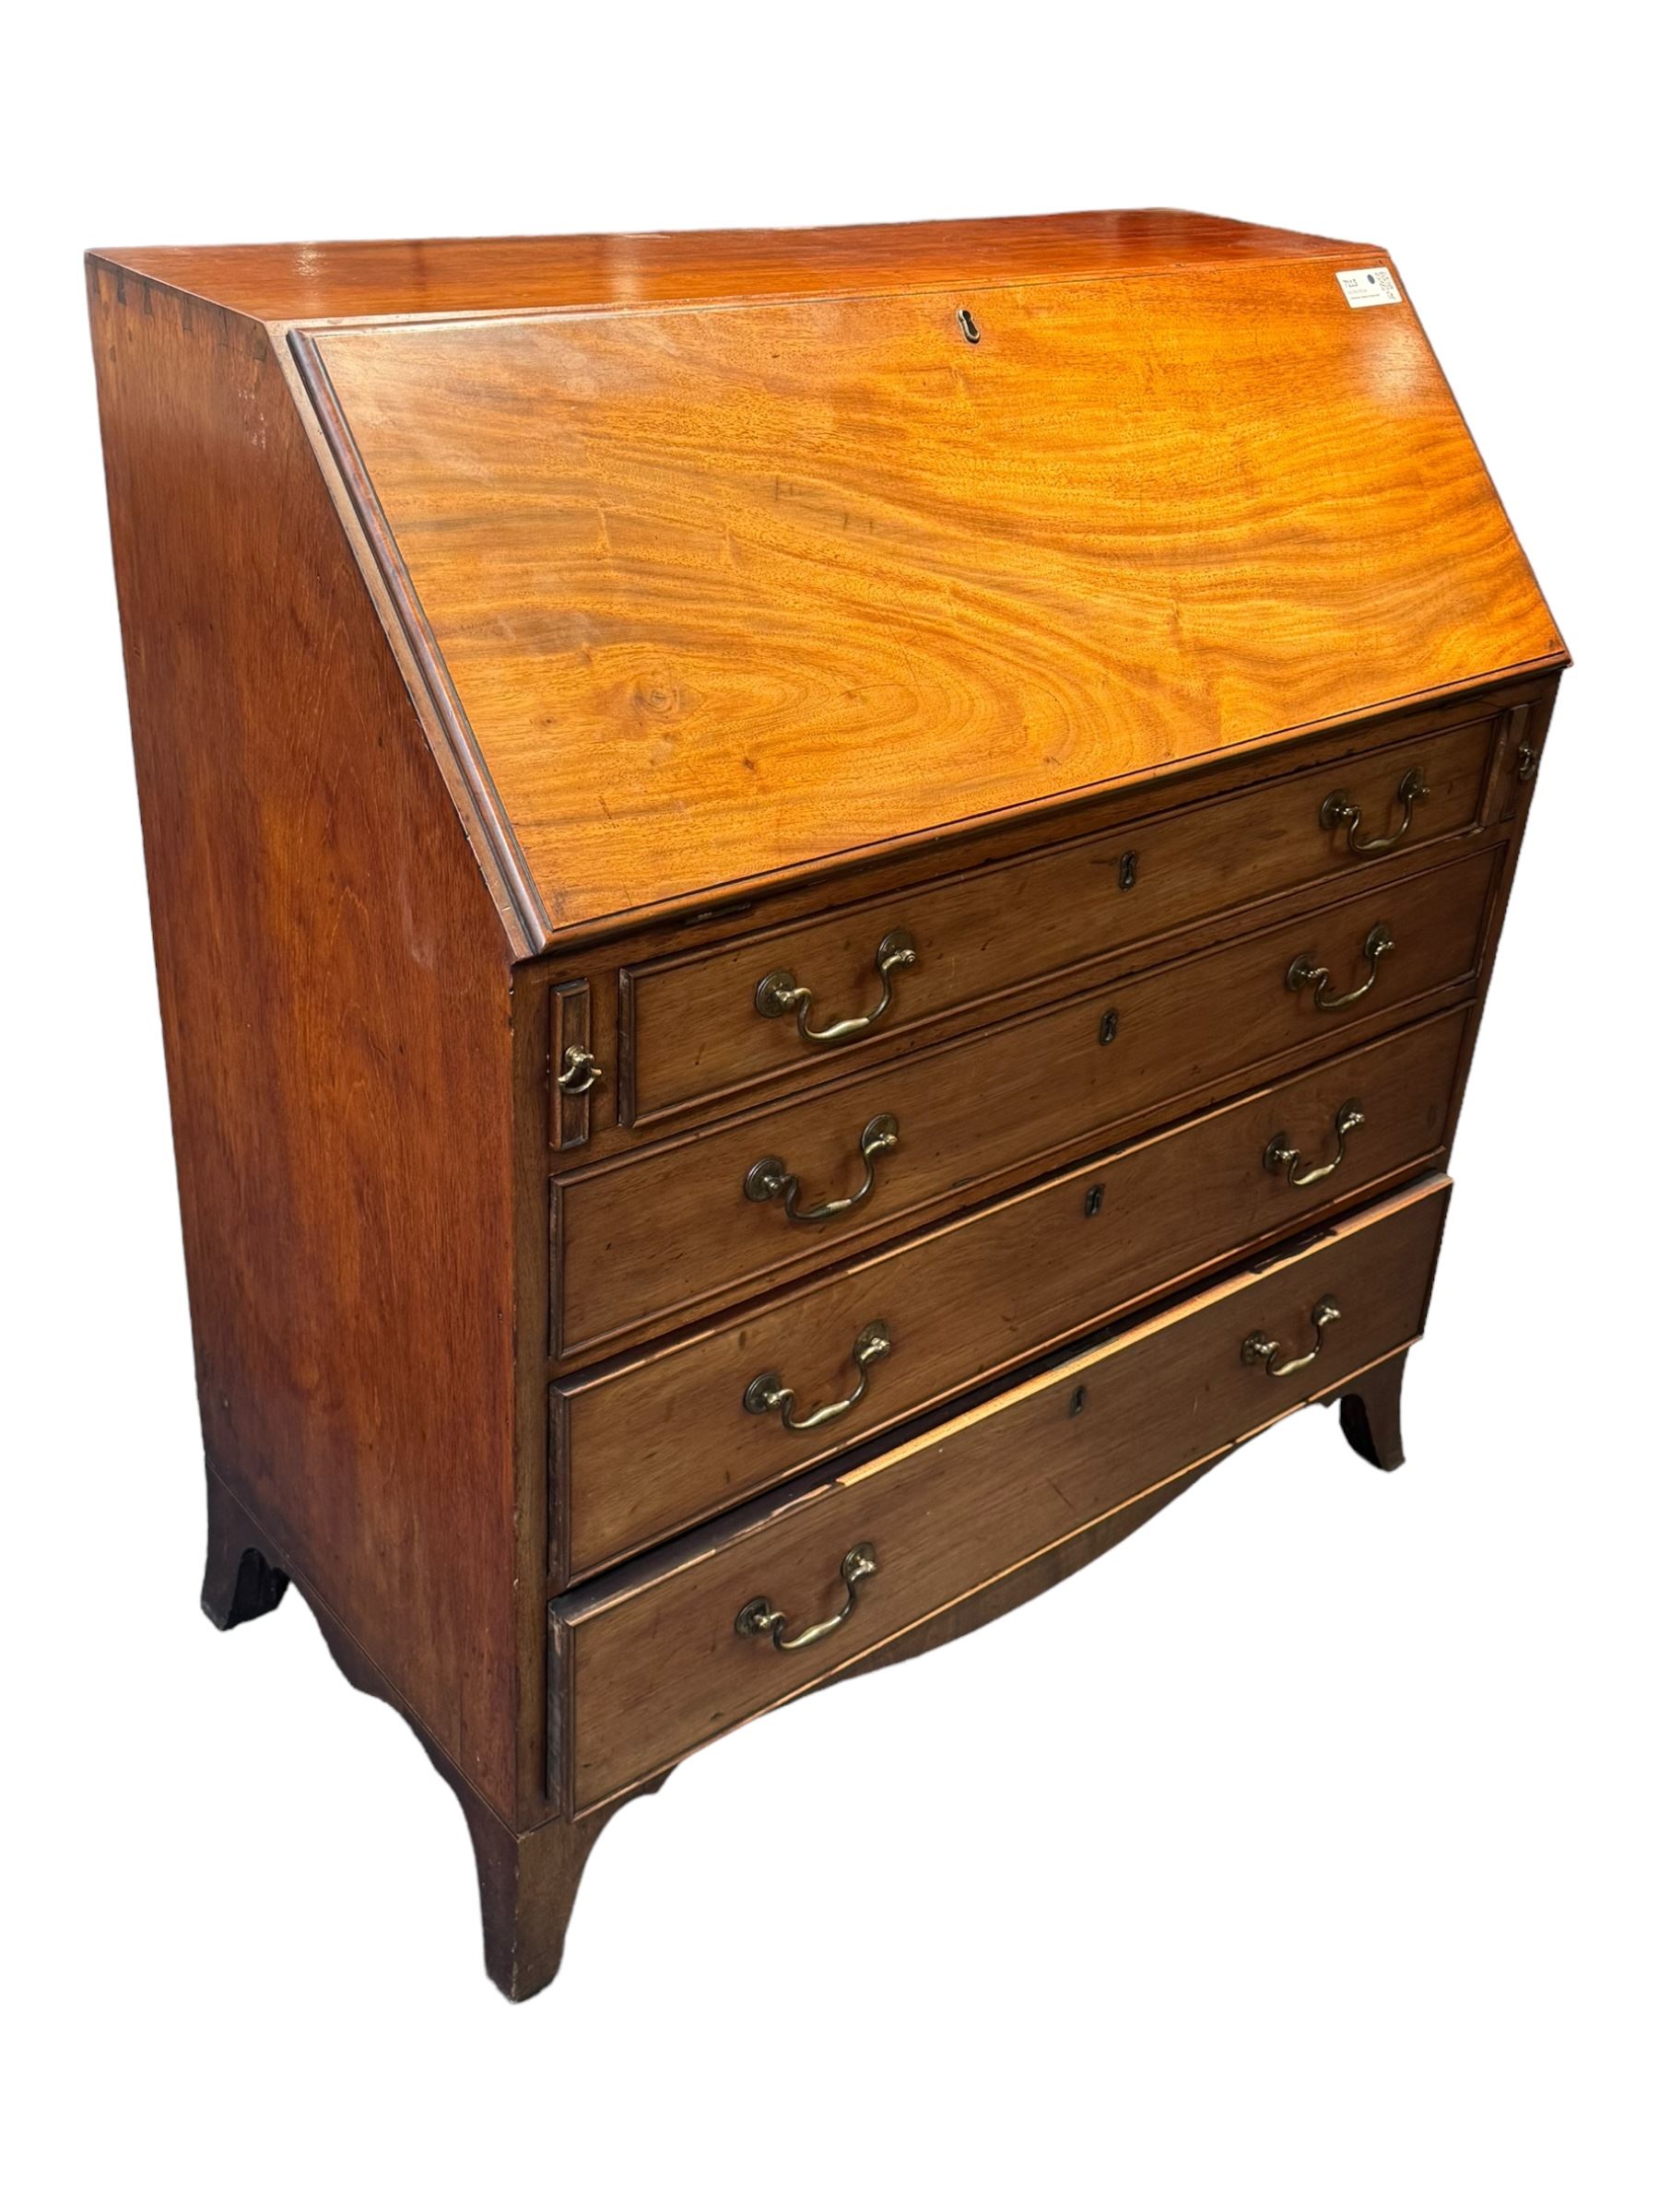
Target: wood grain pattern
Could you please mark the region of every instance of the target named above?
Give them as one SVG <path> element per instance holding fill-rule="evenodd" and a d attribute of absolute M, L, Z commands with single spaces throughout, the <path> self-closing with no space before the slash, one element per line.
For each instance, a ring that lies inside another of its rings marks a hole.
<path fill-rule="evenodd" d="M 90 305 L 206 1457 L 476 1787 L 509 1817 L 515 1804 L 510 975 L 499 922 L 322 486 L 283 379 L 258 328 L 158 296 L 148 312 L 92 271 Z"/>
<path fill-rule="evenodd" d="M 198 295 L 266 322 L 537 310 L 620 310 L 710 300 L 1026 281 L 1046 276 L 1132 276 L 1164 267 L 1265 263 L 1300 257 L 1381 259 L 1381 249 L 1174 208 L 816 229 L 145 248 L 105 253 L 99 257 L 143 280 Z"/>
<path fill-rule="evenodd" d="M 1230 1450 L 1159 1486 L 1085 1528 L 877 1646 L 817 1687 L 827 1687 L 925 1654 L 982 1627 L 1044 1593 L 1119 1545 L 1179 1499 L 1230 1455 Z"/>
<path fill-rule="evenodd" d="M 594 1035 L 609 1074 L 595 1090 L 589 1140 L 569 1166 L 596 1163 L 801 1087 L 789 1067 L 641 1124 L 627 1121 L 628 974 L 826 920 L 844 905 L 865 913 L 1006 863 L 1039 860 L 1050 847 L 1116 837 L 1113 852 L 1137 847 L 1147 824 L 1167 814 L 1240 795 L 1252 785 L 1319 770 L 1318 788 L 1344 788 L 1364 776 L 1371 753 L 1432 740 L 1453 724 L 1496 721 L 1498 727 L 1476 827 L 1462 833 L 1462 846 L 1430 854 L 1406 843 L 1400 855 L 1350 864 L 1354 883 L 1382 884 L 1461 849 L 1499 843 L 1511 835 L 1516 793 L 1511 736 L 1523 705 L 1534 728 L 1560 681 L 1553 672 L 1482 687 L 1454 701 L 1393 712 L 1173 771 L 1068 806 L 1043 818 L 982 825 L 944 844 L 872 858 L 755 896 L 715 900 L 686 916 L 596 935 L 580 958 L 561 947 L 525 961 L 516 973 L 527 983 L 551 988 L 581 971 L 592 986 Z M 1108 981 L 1126 963 L 1119 951 L 995 997 L 956 1006 L 844 1054 L 824 1054 L 818 1080 L 833 1080 L 857 1065 L 872 1065 L 968 1032 L 1009 1012 Z M 1135 954 L 1148 963 L 1182 958 L 1237 935 L 1294 915 L 1307 902 L 1304 886 L 1148 935 Z"/>
<path fill-rule="evenodd" d="M 1224 1097 L 1284 1056 L 1323 1057 L 1362 1023 L 1396 1022 L 1440 993 L 1472 987 L 1497 854 L 1488 849 L 1188 959 L 1130 975 L 1050 1009 L 738 1118 L 555 1184 L 556 1355 L 572 1360 L 628 1336 L 638 1338 L 791 1279 L 994 1190 Z M 880 1113 L 897 1117 L 900 1145 L 877 1162 L 873 1194 L 856 1210 L 815 1225 L 787 1221 L 781 1205 L 747 1199 L 744 1178 L 754 1161 L 774 1156 L 800 1179 L 802 1207 L 850 1194 L 860 1182 L 859 1134 Z M 1387 922 L 1397 943 L 1365 998 L 1328 1014 L 1286 987 L 1287 968 L 1303 951 L 1329 961 L 1338 989 L 1362 978 L 1361 944 L 1375 923 Z M 1116 1016 L 1111 1042 L 1100 1041 L 1107 1015 Z"/>
<path fill-rule="evenodd" d="M 1152 817 L 1104 836 L 1055 843 L 1039 854 L 933 882 L 876 903 L 841 905 L 830 915 L 623 972 L 621 1050 L 628 1062 L 627 1111 L 635 1126 L 719 1100 L 775 1075 L 808 1084 L 886 1052 L 893 1041 L 956 1008 L 973 1006 L 984 1019 L 1013 1008 L 987 1004 L 1065 970 L 1276 893 L 1410 865 L 1425 847 L 1468 830 L 1477 820 L 1497 726 L 1491 720 L 1457 724 L 1447 731 L 1377 751 L 1343 774 L 1317 766 L 1218 800 Z M 778 969 L 813 990 L 811 1025 L 870 1009 L 880 996 L 874 956 L 890 930 L 901 928 L 915 941 L 914 963 L 897 973 L 889 1012 L 864 1039 L 825 1046 L 804 1041 L 794 1017 L 766 1018 L 756 1007 L 757 984 Z M 1365 839 L 1401 829 L 1400 783 L 1414 771 L 1430 788 L 1390 856 L 1356 855 L 1345 828 L 1322 825 L 1322 803 L 1338 793 L 1359 807 Z"/>
<path fill-rule="evenodd" d="M 948 1397 L 1207 1270 L 1214 1270 L 1433 1159 L 1441 1142 L 1467 1014 L 1459 1010 L 1335 1059 L 1179 1128 L 1126 1147 L 867 1259 L 816 1275 L 800 1291 L 679 1341 L 553 1387 L 552 1518 L 562 1538 L 554 1570 L 558 1584 L 593 1573 Z M 867 1394 L 849 1416 L 806 1437 L 745 1409 L 744 1390 L 756 1374 L 776 1371 L 797 1391 L 796 1418 L 845 1394 L 853 1381 L 850 1352 L 861 1328 L 879 1319 L 893 1348 L 871 1372 Z M 1364 1125 L 1348 1135 L 1343 1170 L 1300 1190 L 1264 1164 L 1268 1145 L 1287 1132 L 1312 1169 L 1333 1157 L 1335 1115 L 1351 1101 L 1363 1106 Z"/>
<path fill-rule="evenodd" d="M 742 1527 L 719 1524 L 551 1608 L 558 1650 L 550 1786 L 571 1813 L 586 1813 L 746 1718 L 794 1697 L 878 1644 L 1401 1348 L 1421 1331 L 1449 1186 L 1441 1179 L 1345 1222 L 1310 1251 L 1239 1277 L 887 1453 L 856 1462 L 830 1484 Z M 740 1638 L 733 1623 L 748 1600 L 765 1595 L 798 1628 L 834 1614 L 843 1600 L 839 1562 L 856 1543 L 873 1545 L 878 1563 L 844 1630 L 806 1652 L 780 1653 L 768 1637 Z M 1310 1310 L 1328 1293 L 1342 1308 L 1318 1361 L 1279 1382 L 1240 1359 L 1243 1337 L 1263 1329 L 1300 1353 L 1312 1342 Z"/>
<path fill-rule="evenodd" d="M 660 313 L 330 328 L 316 346 L 468 724 L 555 927 L 672 903 L 1003 811 L 1561 654 L 1561 643 L 1409 304 L 1356 314 L 1324 263 L 1290 262 L 999 290 L 969 347 L 948 300 L 913 294 Z"/>

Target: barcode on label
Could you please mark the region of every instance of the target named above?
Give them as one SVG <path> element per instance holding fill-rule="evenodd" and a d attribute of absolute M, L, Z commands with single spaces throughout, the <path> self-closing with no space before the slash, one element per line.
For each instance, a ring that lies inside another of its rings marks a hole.
<path fill-rule="evenodd" d="M 1384 265 L 1372 268 L 1336 272 L 1336 279 L 1351 309 L 1401 303 L 1401 295 L 1389 270 Z"/>

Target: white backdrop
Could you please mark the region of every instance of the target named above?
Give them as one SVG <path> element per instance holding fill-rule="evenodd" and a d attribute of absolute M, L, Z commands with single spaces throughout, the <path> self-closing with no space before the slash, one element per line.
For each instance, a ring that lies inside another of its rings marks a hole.
<path fill-rule="evenodd" d="M 43 12 L 9 32 L 6 555 L 12 828 L 6 849 L 7 1282 L 4 1582 L 10 2121 L 0 2151 L 20 2206 L 77 2206 L 117 2191 L 178 2206 L 541 2201 L 803 2207 L 1090 2201 L 1149 2207 L 1652 2206 L 1654 1972 L 1653 1330 L 1653 633 L 1651 234 L 1638 231 L 1641 59 L 1613 34 L 1634 12 L 1584 5 L 1539 26 L 1479 6 L 1194 11 L 498 7 Z M 1580 665 L 1565 680 L 1459 1140 L 1459 1174 L 1430 1336 L 1410 1362 L 1404 1473 L 1368 1470 L 1317 1414 L 1259 1441 L 1109 1559 L 985 1632 L 737 1734 L 618 1818 L 592 1860 L 559 1982 L 516 2012 L 484 1980 L 464 1823 L 400 1722 L 344 1687 L 301 1602 L 222 1640 L 197 1613 L 203 1510 L 190 1341 L 78 257 L 88 244 L 842 221 L 1175 204 L 1382 242 L 1394 253 Z"/>

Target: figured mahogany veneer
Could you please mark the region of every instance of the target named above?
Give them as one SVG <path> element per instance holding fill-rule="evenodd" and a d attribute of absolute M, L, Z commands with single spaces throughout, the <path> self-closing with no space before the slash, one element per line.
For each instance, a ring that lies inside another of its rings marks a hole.
<path fill-rule="evenodd" d="M 1398 277 L 1380 248 L 1159 210 L 815 232 L 155 250 L 88 256 L 88 280 L 209 1477 L 206 1610 L 228 1629 L 302 1590 L 348 1678 L 402 1712 L 460 1799 L 477 1851 L 489 1972 L 514 1997 L 552 1977 L 582 1865 L 610 1813 L 713 1734 L 837 1677 L 931 1648 L 1094 1559 L 1284 1411 L 1331 1401 L 1362 1457 L 1396 1466 L 1403 1361 L 1424 1320 L 1463 1087 L 1566 652 Z"/>
<path fill-rule="evenodd" d="M 988 815 L 1003 814 L 1391 700 L 1559 658 L 1560 641 L 1415 316 L 1348 310 L 1325 263 L 1300 260 L 1006 288 L 972 304 L 972 344 L 948 298 L 908 294 L 641 314 L 334 327 L 308 343 L 301 363 L 370 528 L 395 545 L 397 583 L 420 614 L 515 841 L 547 932 L 655 909 Z"/>

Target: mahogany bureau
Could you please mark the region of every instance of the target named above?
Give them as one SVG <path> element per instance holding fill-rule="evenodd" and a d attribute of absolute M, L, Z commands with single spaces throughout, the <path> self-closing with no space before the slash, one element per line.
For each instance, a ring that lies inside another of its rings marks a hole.
<path fill-rule="evenodd" d="M 1241 1441 L 1299 1406 L 1336 1402 L 1350 1443 L 1393 1468 L 1405 1355 L 1420 1332 L 1447 1205 L 1447 1153 L 1565 650 L 1399 279 L 1382 250 L 1167 211 L 831 231 L 146 251 L 88 257 L 91 316 L 178 1161 L 208 1483 L 207 1613 L 229 1628 L 301 1586 L 349 1678 L 402 1710 L 460 1797 L 477 1851 L 489 1971 L 514 1996 L 552 1977 L 582 1861 L 610 1813 L 715 1735 L 850 1671 L 917 1652 L 1025 1599 L 1118 1541 Z"/>

